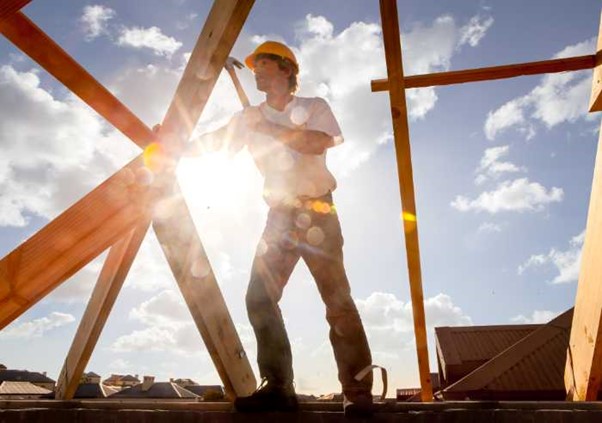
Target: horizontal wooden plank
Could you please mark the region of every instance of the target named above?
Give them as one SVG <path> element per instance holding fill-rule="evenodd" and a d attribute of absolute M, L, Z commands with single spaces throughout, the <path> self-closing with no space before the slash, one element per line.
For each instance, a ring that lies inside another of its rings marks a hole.
<path fill-rule="evenodd" d="M 58 379 L 55 394 L 55 399 L 72 399 L 106 322 L 131 266 L 150 225 L 150 219 L 143 215 L 138 226 L 112 246 L 103 266 L 87 307 L 80 323 Z"/>
<path fill-rule="evenodd" d="M 575 57 L 507 65 L 436 73 L 406 76 L 404 78 L 405 89 L 456 84 L 481 81 L 496 80 L 531 75 L 590 69 L 595 66 L 595 54 Z M 387 79 L 378 79 L 371 81 L 371 90 L 374 92 L 385 91 L 389 89 L 389 83 Z"/>
<path fill-rule="evenodd" d="M 13 313 L 0 306 L 0 330 L 115 242 L 124 232 L 132 229 L 146 209 L 151 193 L 147 186 L 136 183 L 136 172 L 142 165 L 143 160 L 140 156 L 133 161 L 56 218 L 0 261 L 0 286 L 2 286 L 0 302 L 17 295 L 29 301 Z"/>
<path fill-rule="evenodd" d="M 185 201 L 176 184 L 175 190 L 170 196 L 170 212 L 159 219 L 153 220 L 153 227 L 192 316 L 225 387 L 227 394 L 232 398 L 251 394 L 256 389 L 256 380 L 233 323 L 227 307 Z"/>
<path fill-rule="evenodd" d="M 0 23 L 0 31 L 3 35 L 57 79 L 120 131 L 138 145 L 143 148 L 154 140 L 154 135 L 151 130 L 108 90 L 101 84 L 54 41 L 21 12 L 17 12 Z"/>

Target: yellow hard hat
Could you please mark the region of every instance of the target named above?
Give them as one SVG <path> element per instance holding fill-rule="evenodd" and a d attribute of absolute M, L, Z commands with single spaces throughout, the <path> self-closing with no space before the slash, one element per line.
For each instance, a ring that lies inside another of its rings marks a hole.
<path fill-rule="evenodd" d="M 291 49 L 282 43 L 274 41 L 266 41 L 258 46 L 250 55 L 245 58 L 245 63 L 252 71 L 255 66 L 255 57 L 259 54 L 271 54 L 279 56 L 283 58 L 287 59 L 294 64 L 297 70 L 299 66 L 295 56 Z"/>

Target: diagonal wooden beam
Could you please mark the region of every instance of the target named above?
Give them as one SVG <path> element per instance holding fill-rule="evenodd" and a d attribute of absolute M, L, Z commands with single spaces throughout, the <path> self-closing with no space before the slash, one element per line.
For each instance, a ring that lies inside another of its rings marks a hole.
<path fill-rule="evenodd" d="M 432 401 L 433 397 L 430 376 L 422 283 L 416 210 L 407 111 L 404 82 L 400 36 L 396 0 L 380 0 L 380 9 L 388 79 L 394 138 L 402 206 L 402 212 L 413 314 L 414 327 L 421 387 L 421 400 L 426 401 Z"/>
<path fill-rule="evenodd" d="M 249 395 L 253 392 L 256 386 L 256 381 L 245 352 L 231 318 L 205 251 L 185 201 L 178 186 L 175 185 L 172 195 L 163 199 L 161 218 L 154 218 L 153 227 L 173 273 L 199 331 L 230 398 Z"/>
<path fill-rule="evenodd" d="M 137 227 L 129 232 L 111 248 L 105 262 L 89 302 L 83 316 L 64 364 L 57 383 L 55 398 L 62 400 L 72 400 L 82 376 L 118 295 L 150 224 L 150 219 L 143 216 Z"/>
<path fill-rule="evenodd" d="M 55 42 L 21 12 L 17 12 L 0 22 L 0 31 L 3 35 L 79 97 L 93 109 L 139 146 L 143 148 L 154 140 L 154 135 L 141 120 L 137 117 L 110 92 L 70 56 Z"/>
<path fill-rule="evenodd" d="M 161 142 L 176 149 L 187 142 L 206 104 L 228 56 L 254 3 L 254 0 L 216 0 L 213 5 L 197 41 L 161 127 L 158 136 Z"/>
<path fill-rule="evenodd" d="M 31 2 L 31 0 L 3 0 L 0 4 L 0 24 L 8 17 L 17 12 Z"/>
<path fill-rule="evenodd" d="M 151 193 L 147 186 L 138 184 L 136 177 L 138 170 L 142 167 L 143 159 L 139 156 L 67 210 L 6 256 L 0 262 L 0 330 L 114 243 L 126 232 L 133 228 L 147 209 Z"/>

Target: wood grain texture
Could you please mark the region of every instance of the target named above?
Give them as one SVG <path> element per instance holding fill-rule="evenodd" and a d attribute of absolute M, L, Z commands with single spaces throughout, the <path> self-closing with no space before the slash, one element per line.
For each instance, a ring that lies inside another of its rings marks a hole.
<path fill-rule="evenodd" d="M 142 166 L 141 155 L 60 215 L 2 259 L 0 265 L 0 330 L 101 253 L 137 224 L 140 218 L 146 211 L 150 196 L 149 186 L 137 184 L 136 173 Z M 18 308 L 13 305 L 18 298 L 22 304 Z"/>
<path fill-rule="evenodd" d="M 66 400 L 72 399 L 106 322 L 131 266 L 150 225 L 150 219 L 142 216 L 140 224 L 112 246 L 106 259 L 88 304 L 78 328 L 58 379 L 55 394 L 55 399 Z"/>
<path fill-rule="evenodd" d="M 507 65 L 445 72 L 406 76 L 404 78 L 404 84 L 406 89 L 456 84 L 504 79 L 522 76 L 533 75 L 590 69 L 594 67 L 596 59 L 594 55 L 576 56 L 575 57 Z M 388 79 L 378 79 L 371 81 L 371 90 L 374 92 L 385 91 L 389 89 L 389 84 Z"/>
<path fill-rule="evenodd" d="M 178 186 L 176 184 L 169 198 L 169 212 L 164 211 L 161 218 L 156 218 L 153 222 L 153 227 L 195 323 L 201 335 L 225 387 L 227 395 L 232 399 L 238 396 L 247 396 L 256 389 L 256 380 L 233 323 L 231 317 L 185 201 Z"/>
<path fill-rule="evenodd" d="M 602 250 L 602 137 L 599 137 L 598 144 L 584 241 L 582 252 L 580 271 L 575 303 L 575 307 L 567 356 L 567 364 L 565 370 L 565 385 L 569 398 L 576 401 L 596 401 L 602 378 L 602 261 L 600 257 Z"/>
<path fill-rule="evenodd" d="M 396 0 L 380 0 L 380 8 L 388 78 L 390 86 L 389 91 L 397 166 L 402 207 L 402 218 L 404 226 L 404 231 L 413 314 L 414 327 L 421 387 L 421 401 L 432 401 L 433 397 L 429 366 L 428 351 L 421 272 L 417 218 L 414 189 L 408 121 L 403 72 L 401 47 Z"/>

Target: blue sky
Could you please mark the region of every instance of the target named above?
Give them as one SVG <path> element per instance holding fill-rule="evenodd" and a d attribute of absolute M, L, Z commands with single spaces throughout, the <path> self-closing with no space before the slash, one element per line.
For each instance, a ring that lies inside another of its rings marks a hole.
<path fill-rule="evenodd" d="M 598 116 L 587 114 L 592 72 L 567 73 L 408 91 L 410 130 L 431 364 L 435 371 L 433 326 L 543 322 L 573 304 L 598 134 Z M 345 239 L 346 264 L 353 292 L 366 327 L 375 362 L 389 368 L 392 387 L 416 386 L 418 381 L 396 171 L 387 93 L 370 93 L 370 80 L 385 77 L 378 2 L 361 0 L 288 2 L 263 0 L 256 3 L 232 54 L 241 59 L 264 39 L 279 39 L 293 46 L 300 63 L 301 96 L 322 96 L 329 101 L 342 127 L 345 143 L 329 151 L 329 164 L 340 184 L 335 196 Z M 4 153 L 0 160 L 0 253 L 4 255 L 136 155 L 138 149 L 5 40 L 0 39 L 0 144 Z M 150 126 L 161 120 L 211 4 L 205 0 L 146 1 L 143 8 L 135 1 L 55 2 L 32 1 L 23 11 Z M 405 74 L 463 69 L 594 53 L 601 7 L 597 1 L 535 1 L 399 1 Z M 160 380 L 186 376 L 205 384 L 219 381 L 151 231 L 132 269 L 87 368 L 106 377 L 111 373 L 152 374 Z M 239 333 L 253 362 L 255 355 L 254 342 L 244 307 L 244 295 L 254 252 L 268 210 L 261 199 L 261 180 L 246 151 L 231 159 L 219 153 L 181 162 L 178 175 Z M 0 333 L 0 361 L 9 367 L 45 371 L 57 377 L 102 263 L 96 260 Z M 316 394 L 339 390 L 322 304 L 307 269 L 300 263 L 285 291 L 282 307 L 293 348 L 297 389 Z M 200 134 L 222 124 L 240 108 L 230 81 L 223 74 L 195 132 Z M 262 101 L 248 70 L 238 72 L 254 104 Z"/>

